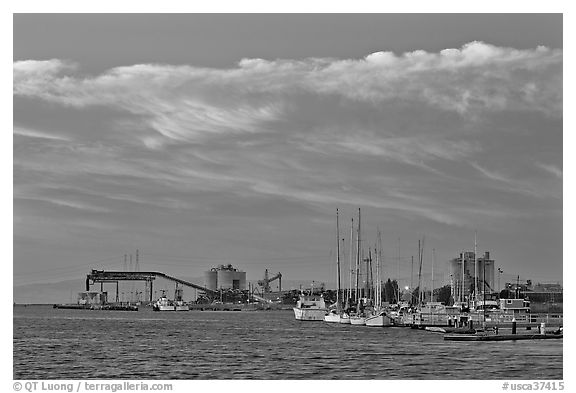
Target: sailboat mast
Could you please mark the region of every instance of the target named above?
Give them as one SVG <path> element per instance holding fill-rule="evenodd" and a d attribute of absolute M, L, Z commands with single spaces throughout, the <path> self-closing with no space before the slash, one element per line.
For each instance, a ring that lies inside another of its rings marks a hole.
<path fill-rule="evenodd" d="M 474 301 L 476 302 L 478 295 L 478 287 L 477 260 L 476 253 L 477 255 L 477 233 L 475 230 L 474 247 Z"/>
<path fill-rule="evenodd" d="M 397 302 L 399 305 L 400 301 L 400 261 L 401 257 L 400 250 L 400 236 L 398 239 L 398 251 L 397 270 Z"/>
<path fill-rule="evenodd" d="M 465 294 L 464 296 L 465 290 L 465 286 L 464 282 L 465 278 L 465 268 L 464 263 L 465 265 L 464 257 L 464 253 L 463 251 L 461 255 L 463 257 L 461 258 L 462 264 L 462 285 L 461 298 L 461 302 L 463 303 L 465 299 Z"/>
<path fill-rule="evenodd" d="M 353 241 L 353 230 L 354 226 L 353 221 L 353 217 L 351 221 L 350 238 L 350 255 L 349 276 L 349 292 L 348 296 L 351 300 L 352 298 L 352 265 L 354 244 Z"/>
<path fill-rule="evenodd" d="M 378 240 L 377 261 L 377 280 L 378 302 L 378 308 L 381 308 L 382 304 L 382 270 L 380 265 L 381 261 L 382 245 L 381 237 L 381 233 L 379 229 L 378 230 Z"/>
<path fill-rule="evenodd" d="M 419 306 L 421 306 L 422 300 L 422 292 L 423 294 L 422 287 L 422 259 L 423 261 L 422 254 L 422 249 L 421 242 L 422 241 L 418 240 L 418 247 L 419 267 L 418 281 L 419 295 Z"/>
<path fill-rule="evenodd" d="M 373 298 L 373 282 L 372 259 L 371 250 L 369 247 L 369 255 L 367 260 L 366 261 L 366 266 L 367 270 L 366 277 L 366 287 L 367 297 L 371 299 Z"/>
<path fill-rule="evenodd" d="M 434 302 L 434 267 L 436 260 L 435 253 L 435 249 L 433 248 L 432 250 L 433 254 L 432 269 L 432 273 L 431 282 L 432 286 L 431 293 L 431 302 Z"/>
<path fill-rule="evenodd" d="M 410 287 L 410 292 L 411 290 L 410 297 L 410 301 L 412 305 L 413 300 L 413 296 L 414 290 L 413 285 L 414 267 L 414 259 L 412 255 L 411 257 L 411 268 Z"/>
<path fill-rule="evenodd" d="M 356 269 L 356 287 L 355 285 L 356 293 L 356 300 L 358 303 L 359 297 L 358 289 L 359 285 L 359 277 L 360 257 L 360 253 L 361 231 L 361 212 L 360 208 L 358 209 L 359 213 L 358 223 L 357 242 L 357 248 Z"/>
<path fill-rule="evenodd" d="M 337 294 L 336 298 L 337 302 L 337 306 L 340 307 L 340 293 L 341 289 L 340 274 L 340 249 L 339 228 L 339 211 L 337 207 L 336 223 L 337 225 L 337 232 L 336 236 L 337 240 Z"/>
<path fill-rule="evenodd" d="M 376 278 L 375 293 L 374 297 L 375 301 L 375 306 L 377 309 L 380 308 L 380 302 L 379 295 L 380 295 L 379 291 L 380 271 L 379 266 L 380 262 L 378 253 L 377 248 L 375 248 L 376 264 Z"/>

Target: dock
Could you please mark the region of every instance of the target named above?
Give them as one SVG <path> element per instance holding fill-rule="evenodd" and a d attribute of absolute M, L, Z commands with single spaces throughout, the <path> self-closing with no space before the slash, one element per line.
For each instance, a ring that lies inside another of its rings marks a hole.
<path fill-rule="evenodd" d="M 555 339 L 562 339 L 564 334 L 501 334 L 497 335 L 469 334 L 448 334 L 444 336 L 444 340 L 451 341 L 495 341 L 530 340 Z"/>
<path fill-rule="evenodd" d="M 98 305 L 90 304 L 54 304 L 52 308 L 59 309 L 65 309 L 88 310 L 97 310 L 120 311 L 138 311 L 138 306 L 133 305 L 111 304 Z"/>

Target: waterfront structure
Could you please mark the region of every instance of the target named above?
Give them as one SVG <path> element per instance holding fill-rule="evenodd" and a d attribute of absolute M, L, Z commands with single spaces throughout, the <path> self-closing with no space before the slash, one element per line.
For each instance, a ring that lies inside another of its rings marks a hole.
<path fill-rule="evenodd" d="M 456 258 L 450 260 L 451 293 L 455 302 L 463 302 L 469 300 L 476 286 L 474 281 L 476 277 L 478 291 L 477 295 L 483 293 L 485 288 L 486 293 L 490 293 L 496 291 L 494 284 L 494 260 L 490 258 L 490 253 L 486 251 L 482 257 L 475 258 L 475 252 L 463 252 Z"/>
<path fill-rule="evenodd" d="M 230 264 L 226 265 L 220 265 L 212 269 L 204 274 L 205 283 L 205 287 L 213 291 L 232 289 L 233 290 L 246 290 L 246 272 L 240 271 Z"/>

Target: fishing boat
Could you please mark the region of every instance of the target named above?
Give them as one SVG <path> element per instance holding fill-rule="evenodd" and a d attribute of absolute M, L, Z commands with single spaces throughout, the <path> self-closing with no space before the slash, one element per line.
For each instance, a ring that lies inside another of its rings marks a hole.
<path fill-rule="evenodd" d="M 296 320 L 307 321 L 323 321 L 327 310 L 324 299 L 322 295 L 307 295 L 301 294 L 297 302 L 296 307 L 293 308 Z"/>

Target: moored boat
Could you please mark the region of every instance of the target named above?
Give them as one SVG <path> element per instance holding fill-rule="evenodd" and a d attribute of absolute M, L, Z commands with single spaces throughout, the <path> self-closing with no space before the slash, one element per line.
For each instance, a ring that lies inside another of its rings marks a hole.
<path fill-rule="evenodd" d="M 324 316 L 324 321 L 327 322 L 336 323 L 340 323 L 341 316 L 340 315 L 336 309 L 334 309 Z"/>
<path fill-rule="evenodd" d="M 182 301 L 176 301 L 174 304 L 175 311 L 189 311 L 189 306 L 185 303 Z"/>
<path fill-rule="evenodd" d="M 341 324 L 350 324 L 350 315 L 347 313 L 345 312 L 340 315 L 339 322 Z"/>
<path fill-rule="evenodd" d="M 350 324 L 353 325 L 366 325 L 366 318 L 362 316 L 350 316 Z"/>
<path fill-rule="evenodd" d="M 373 315 L 365 317 L 365 322 L 366 326 L 379 327 L 391 326 L 392 325 L 392 321 L 386 311 L 383 310 Z"/>
<path fill-rule="evenodd" d="M 296 320 L 309 321 L 323 321 L 327 310 L 324 299 L 322 295 L 307 295 L 301 294 L 299 299 L 297 302 L 296 307 L 293 308 Z"/>
<path fill-rule="evenodd" d="M 163 293 L 161 297 L 154 303 L 153 308 L 154 311 L 175 311 L 176 307 L 174 303 L 166 297 L 164 293 Z"/>

